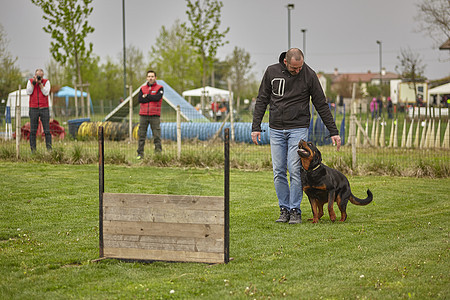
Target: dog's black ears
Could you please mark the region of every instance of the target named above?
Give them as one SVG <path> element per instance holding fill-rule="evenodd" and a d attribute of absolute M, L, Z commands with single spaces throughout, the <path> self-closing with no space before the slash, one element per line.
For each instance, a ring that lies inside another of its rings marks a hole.
<path fill-rule="evenodd" d="M 314 156 L 314 161 L 316 164 L 320 164 L 322 161 L 321 153 L 315 146 L 315 150 L 313 150 L 317 153 Z"/>

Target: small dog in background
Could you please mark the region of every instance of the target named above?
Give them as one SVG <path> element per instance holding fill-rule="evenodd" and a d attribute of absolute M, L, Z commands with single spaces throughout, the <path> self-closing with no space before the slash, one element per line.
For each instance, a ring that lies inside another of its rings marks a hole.
<path fill-rule="evenodd" d="M 346 208 L 349 201 L 356 205 L 368 205 L 373 199 L 372 193 L 368 188 L 367 193 L 368 197 L 365 199 L 360 199 L 354 196 L 351 191 L 349 182 L 345 175 L 338 171 L 322 164 L 322 160 L 321 153 L 313 143 L 301 140 L 298 145 L 298 153 L 301 159 L 302 168 L 301 169 L 301 178 L 303 189 L 309 199 L 313 214 L 313 223 L 317 223 L 320 218 L 324 215 L 323 210 L 323 205 L 328 202 L 328 210 L 330 218 L 333 223 L 336 219 L 336 215 L 333 208 L 334 202 L 336 202 L 341 213 L 341 222 L 345 221 L 347 217 Z"/>

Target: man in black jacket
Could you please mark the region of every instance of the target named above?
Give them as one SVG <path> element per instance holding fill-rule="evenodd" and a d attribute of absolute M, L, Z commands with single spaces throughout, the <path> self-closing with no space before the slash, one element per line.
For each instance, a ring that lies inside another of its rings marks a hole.
<path fill-rule="evenodd" d="M 300 205 L 303 195 L 300 174 L 301 165 L 300 158 L 297 153 L 298 143 L 301 139 L 307 140 L 310 121 L 310 111 L 309 102 L 312 102 L 330 133 L 332 142 L 339 151 L 341 140 L 335 123 L 316 73 L 310 67 L 304 63 L 304 55 L 300 49 L 293 48 L 281 54 L 278 63 L 268 67 L 261 82 L 253 116 L 251 139 L 256 145 L 261 138 L 261 123 L 268 104 L 269 106 L 269 129 L 275 188 L 280 208 L 280 218 L 275 222 L 280 222 L 294 224 L 301 223 L 301 214 Z M 290 180 L 290 187 L 287 178 L 287 170 L 289 170 Z"/>

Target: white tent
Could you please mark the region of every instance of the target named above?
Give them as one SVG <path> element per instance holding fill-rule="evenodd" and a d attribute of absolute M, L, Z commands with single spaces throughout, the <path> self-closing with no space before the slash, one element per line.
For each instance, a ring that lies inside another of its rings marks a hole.
<path fill-rule="evenodd" d="M 191 97 L 195 96 L 200 97 L 203 95 L 207 96 L 205 97 L 215 98 L 219 97 L 228 99 L 231 93 L 227 90 L 225 90 L 208 86 L 204 87 L 206 88 L 201 87 L 196 89 L 185 91 L 182 94 L 183 97 Z"/>
<path fill-rule="evenodd" d="M 29 98 L 30 96 L 26 94 L 26 89 L 21 89 L 20 92 L 21 117 L 29 117 Z M 16 91 L 9 93 L 6 105 L 6 107 L 10 107 L 10 114 L 11 118 L 15 118 L 16 103 L 16 99 L 19 100 L 19 90 L 16 90 Z M 52 104 L 52 100 L 50 96 L 49 97 L 49 102 L 50 112 L 51 110 Z"/>
<path fill-rule="evenodd" d="M 431 89 L 429 89 L 428 94 L 428 98 L 430 102 L 432 100 L 431 95 L 437 95 L 437 103 L 440 103 L 441 101 L 441 97 L 444 95 L 449 95 L 450 93 L 450 83 L 446 83 L 448 84 L 441 85 Z"/>
<path fill-rule="evenodd" d="M 450 83 L 446 83 L 448 84 L 441 85 L 431 89 L 428 91 L 429 95 L 441 95 L 450 94 Z"/>

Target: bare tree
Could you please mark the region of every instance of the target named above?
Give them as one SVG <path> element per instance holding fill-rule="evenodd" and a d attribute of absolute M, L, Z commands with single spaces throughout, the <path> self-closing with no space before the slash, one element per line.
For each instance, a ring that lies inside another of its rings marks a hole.
<path fill-rule="evenodd" d="M 428 33 L 436 42 L 440 44 L 444 42 L 450 38 L 450 0 L 423 0 L 417 5 L 419 12 L 416 19 L 420 22 L 419 29 L 421 31 Z"/>
<path fill-rule="evenodd" d="M 423 64 L 419 54 L 415 53 L 409 48 L 405 49 L 401 49 L 400 55 L 397 58 L 399 59 L 400 65 L 396 66 L 396 70 L 401 73 L 402 77 L 413 84 L 415 95 L 416 100 L 417 98 L 417 93 L 416 84 L 417 82 L 425 80 L 424 74 L 425 66 Z"/>

